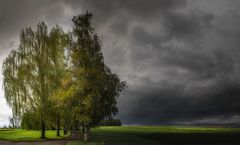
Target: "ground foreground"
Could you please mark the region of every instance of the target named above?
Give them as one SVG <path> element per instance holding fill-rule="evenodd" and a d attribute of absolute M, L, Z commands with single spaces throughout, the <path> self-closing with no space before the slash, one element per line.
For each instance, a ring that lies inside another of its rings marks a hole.
<path fill-rule="evenodd" d="M 39 141 L 40 135 L 40 131 L 34 130 L 22 130 L 18 129 L 14 130 L 10 129 L 0 129 L 0 140 L 15 141 Z M 64 136 L 62 130 L 60 133 L 61 136 L 60 137 L 56 136 L 56 131 L 54 130 L 47 130 L 46 133 L 46 137 L 49 139 L 61 139 L 70 135 L 70 133 Z"/>
<path fill-rule="evenodd" d="M 125 126 L 126 127 L 100 127 L 93 129 L 93 136 L 99 140 L 103 140 L 107 145 L 240 145 L 240 129 L 236 128 L 223 128 L 201 127 L 181 127 L 177 126 L 165 127 L 158 126 L 154 127 L 134 126 L 129 127 Z"/>
<path fill-rule="evenodd" d="M 44 141 L 30 142 L 12 142 L 4 141 L 0 141 L 0 145 L 65 145 L 68 141 L 63 140 L 65 141 L 57 140 L 59 141 L 55 140 L 53 141 Z"/>
<path fill-rule="evenodd" d="M 185 127 L 173 126 L 169 127 L 163 126 L 165 127 L 158 126 L 154 127 L 140 126 L 125 126 L 123 127 L 98 127 L 91 130 L 92 132 L 91 141 L 88 143 L 84 143 L 80 141 L 63 138 L 59 140 L 49 140 L 33 142 L 34 138 L 36 139 L 36 135 L 32 134 L 26 134 L 26 132 L 22 130 L 18 132 L 18 136 L 16 133 L 10 133 L 10 130 L 6 131 L 0 131 L 0 138 L 3 139 L 3 136 L 8 136 L 8 140 L 22 141 L 26 139 L 31 142 L 12 142 L 0 141 L 0 145 L 240 145 L 240 129 L 236 128 L 224 128 L 202 127 Z M 49 138 L 55 138 L 56 131 L 48 131 L 47 136 Z M 21 133 L 22 131 L 24 135 L 20 135 Z M 21 136 L 24 138 L 19 138 L 19 136 Z"/>

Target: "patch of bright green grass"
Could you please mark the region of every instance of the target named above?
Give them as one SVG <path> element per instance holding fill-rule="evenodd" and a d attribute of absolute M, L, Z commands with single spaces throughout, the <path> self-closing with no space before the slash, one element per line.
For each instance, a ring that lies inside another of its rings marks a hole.
<path fill-rule="evenodd" d="M 102 127 L 97 127 L 93 129 L 93 132 L 116 132 L 139 133 L 223 133 L 236 132 L 240 132 L 240 128 L 235 128 L 217 127 L 203 127 L 185 126 L 116 126 L 112 127 L 104 126 L 100 126 Z"/>
<path fill-rule="evenodd" d="M 36 130 L 27 130 L 15 129 L 17 130 L 9 129 L 7 130 L 5 129 L 1 130 L 0 131 L 0 139 L 4 140 L 15 141 L 34 141 L 41 140 L 40 138 L 41 132 Z M 70 131 L 67 135 L 63 135 L 63 131 L 62 130 L 59 138 L 57 135 L 55 130 L 48 130 L 47 129 L 46 134 L 47 139 L 61 139 L 70 135 Z"/>

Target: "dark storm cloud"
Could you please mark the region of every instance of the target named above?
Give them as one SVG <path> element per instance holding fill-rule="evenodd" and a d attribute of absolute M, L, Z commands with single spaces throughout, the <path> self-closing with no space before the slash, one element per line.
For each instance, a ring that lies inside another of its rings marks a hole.
<path fill-rule="evenodd" d="M 104 0 L 100 1 L 96 0 L 65 0 L 66 3 L 70 5 L 75 9 L 79 9 L 79 7 L 85 10 L 88 10 L 92 12 L 96 15 L 101 16 L 108 19 L 114 17 L 118 17 L 114 14 L 121 13 L 125 13 L 139 17 L 145 18 L 154 16 L 159 15 L 159 12 L 165 13 L 166 11 L 173 10 L 176 8 L 180 7 L 185 5 L 186 1 L 187 0 L 150 0 L 146 2 L 147 1 L 141 0 L 135 1 L 121 0 L 123 1 L 115 0 Z"/>
<path fill-rule="evenodd" d="M 124 124 L 161 124 L 182 123 L 186 124 L 197 123 L 235 123 L 240 121 L 240 56 L 240 31 L 239 27 L 240 23 L 240 17 L 239 2 L 232 0 L 227 1 L 221 0 L 217 1 L 171 0 L 66 0 L 35 1 L 29 0 L 17 1 L 12 0 L 1 2 L 0 9 L 0 40 L 1 50 L 14 46 L 19 31 L 22 27 L 34 25 L 38 22 L 43 20 L 51 25 L 58 24 L 68 27 L 71 25 L 70 20 L 72 16 L 87 11 L 94 13 L 94 24 L 98 33 L 103 41 L 103 50 L 105 61 L 123 80 L 127 80 L 128 87 L 119 98 L 119 116 Z M 13 38 L 12 43 L 8 42 Z"/>
<path fill-rule="evenodd" d="M 104 49 L 105 57 L 107 61 L 115 71 L 119 72 L 123 78 L 128 80 L 130 86 L 124 93 L 119 100 L 120 113 L 119 116 L 126 124 L 154 124 L 183 122 L 187 120 L 195 122 L 211 117 L 215 117 L 214 123 L 221 123 L 221 119 L 216 118 L 230 118 L 238 114 L 240 105 L 238 77 L 239 67 L 239 60 L 238 39 L 240 38 L 235 31 L 234 24 L 239 23 L 236 20 L 236 11 L 234 16 L 228 12 L 221 16 L 200 9 L 192 9 L 188 7 L 187 1 L 141 1 L 135 2 L 131 1 L 101 1 L 100 5 L 94 1 L 86 1 L 82 3 L 83 9 L 93 11 L 98 18 L 96 24 L 99 29 L 103 28 L 104 43 L 105 45 Z M 111 61 L 117 58 L 117 66 Z M 233 23 L 229 24 L 229 15 L 232 22 Z M 228 38 L 224 38 L 226 34 L 225 33 L 229 34 Z M 114 52 L 109 56 L 109 52 Z"/>
<path fill-rule="evenodd" d="M 224 80 L 223 82 L 219 81 L 219 85 L 213 86 L 209 88 L 197 88 L 201 89 L 191 93 L 197 94 L 194 96 L 190 95 L 186 92 L 186 88 L 182 85 L 159 84 L 155 84 L 154 87 L 150 86 L 151 87 L 146 86 L 130 90 L 126 94 L 133 96 L 131 101 L 127 99 L 120 103 L 120 107 L 122 105 L 129 110 L 122 113 L 120 113 L 120 117 L 125 119 L 125 123 L 130 124 L 156 124 L 154 125 L 165 124 L 178 123 L 186 121 L 189 121 L 190 124 L 192 120 L 199 119 L 206 119 L 210 117 L 230 117 L 234 116 L 239 113 L 240 109 L 239 101 L 240 89 L 239 90 L 240 84 L 238 83 L 228 82 Z M 213 122 L 216 123 L 221 123 L 221 120 L 217 120 L 220 122 Z M 152 84 L 152 82 L 145 82 L 148 84 Z M 200 92 L 204 90 L 204 93 Z"/>

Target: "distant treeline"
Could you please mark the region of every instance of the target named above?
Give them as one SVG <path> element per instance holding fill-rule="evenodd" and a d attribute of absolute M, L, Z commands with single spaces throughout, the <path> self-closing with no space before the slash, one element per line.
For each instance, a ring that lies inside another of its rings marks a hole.
<path fill-rule="evenodd" d="M 99 125 L 102 126 L 121 126 L 122 124 L 120 120 L 121 119 L 112 119 L 108 120 L 102 120 Z"/>

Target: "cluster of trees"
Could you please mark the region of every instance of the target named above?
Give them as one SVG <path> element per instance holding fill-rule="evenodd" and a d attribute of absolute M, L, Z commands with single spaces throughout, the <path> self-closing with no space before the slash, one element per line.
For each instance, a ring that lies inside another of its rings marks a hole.
<path fill-rule="evenodd" d="M 97 125 L 102 120 L 107 117 L 111 117 L 117 113 L 116 100 L 120 93 L 125 88 L 126 83 L 121 81 L 117 75 L 111 72 L 110 68 L 105 65 L 103 55 L 101 51 L 101 43 L 98 36 L 91 24 L 92 14 L 88 12 L 78 16 L 74 16 L 72 20 L 73 24 L 73 29 L 69 32 L 64 32 L 62 28 L 58 26 L 53 27 L 49 32 L 47 26 L 44 22 L 39 23 L 35 31 L 31 28 L 23 29 L 20 34 L 20 44 L 18 48 L 12 51 L 4 61 L 3 66 L 3 85 L 7 102 L 13 111 L 13 116 L 21 119 L 22 127 L 30 129 L 41 129 L 41 138 L 45 138 L 45 129 L 51 127 L 56 127 L 58 136 L 60 128 L 70 129 L 77 126 L 81 126 L 84 134 L 84 140 L 88 140 L 90 131 L 90 127 Z"/>

